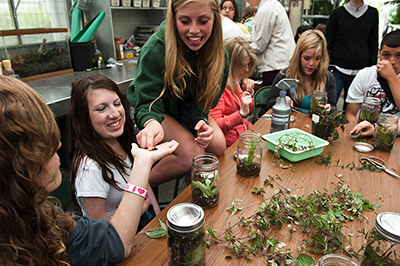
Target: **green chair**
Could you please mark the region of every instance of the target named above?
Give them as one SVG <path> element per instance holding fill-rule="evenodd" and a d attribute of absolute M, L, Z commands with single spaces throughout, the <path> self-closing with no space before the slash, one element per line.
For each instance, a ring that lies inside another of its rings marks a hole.
<path fill-rule="evenodd" d="M 259 113 L 261 109 L 261 105 L 264 104 L 266 104 L 268 100 L 271 88 L 271 86 L 264 86 L 257 90 L 254 96 L 254 106 L 252 110 L 252 123 L 255 123 L 260 117 L 259 118 Z"/>

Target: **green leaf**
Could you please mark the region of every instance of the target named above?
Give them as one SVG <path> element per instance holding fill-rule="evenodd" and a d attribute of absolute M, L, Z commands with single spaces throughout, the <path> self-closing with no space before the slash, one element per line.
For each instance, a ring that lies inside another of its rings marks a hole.
<path fill-rule="evenodd" d="M 162 237 L 166 235 L 167 229 L 166 225 L 159 219 L 159 221 L 161 228 L 153 228 L 145 230 L 139 233 L 144 233 L 150 238 L 158 238 Z"/>
<path fill-rule="evenodd" d="M 296 260 L 295 265 L 302 266 L 314 266 L 316 265 L 314 259 L 308 255 L 301 253 L 303 254 L 299 254 Z"/>

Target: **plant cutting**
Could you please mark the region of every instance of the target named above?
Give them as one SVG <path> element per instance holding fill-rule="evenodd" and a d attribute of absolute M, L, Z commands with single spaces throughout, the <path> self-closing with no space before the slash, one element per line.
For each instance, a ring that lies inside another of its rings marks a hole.
<path fill-rule="evenodd" d="M 315 135 L 324 139 L 331 137 L 335 140 L 339 139 L 339 134 L 337 129 L 340 127 L 343 133 L 344 131 L 344 125 L 350 123 L 346 116 L 342 114 L 344 112 L 341 110 L 337 110 L 336 107 L 331 107 L 329 111 L 326 109 L 322 110 L 319 115 L 313 115 L 312 128 L 312 133 Z"/>
<path fill-rule="evenodd" d="M 279 150 L 285 148 L 286 148 L 294 152 L 299 151 L 303 151 L 315 149 L 315 146 L 312 139 L 309 135 L 301 133 L 296 132 L 292 132 L 292 133 L 285 134 L 280 137 L 277 141 L 277 145 L 275 146 L 274 155 L 278 158 L 280 158 Z"/>
<path fill-rule="evenodd" d="M 254 177 L 259 175 L 261 168 L 262 145 L 261 144 L 261 135 L 255 132 L 241 132 L 239 139 L 239 143 L 237 153 L 237 172 L 243 177 Z"/>
<path fill-rule="evenodd" d="M 218 171 L 212 176 L 206 173 L 203 177 L 193 178 L 199 181 L 192 181 L 192 198 L 194 203 L 197 204 L 203 208 L 208 209 L 206 208 L 211 208 L 217 204 L 219 197 L 219 188 L 217 184 L 218 182 Z"/>

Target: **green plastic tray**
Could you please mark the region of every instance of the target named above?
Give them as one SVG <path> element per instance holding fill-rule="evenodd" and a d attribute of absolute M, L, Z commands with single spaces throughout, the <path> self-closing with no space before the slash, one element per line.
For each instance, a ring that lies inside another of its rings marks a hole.
<path fill-rule="evenodd" d="M 292 162 L 296 162 L 317 156 L 322 153 L 324 147 L 328 145 L 329 142 L 311 134 L 299 129 L 295 128 L 284 130 L 268 134 L 262 136 L 262 138 L 266 140 L 269 150 L 274 151 L 280 137 L 286 134 L 300 134 L 300 136 L 303 134 L 310 137 L 315 148 L 301 151 L 293 151 L 285 147 L 279 150 L 279 154 L 283 157 Z M 306 144 L 305 140 L 302 144 Z M 301 138 L 300 141 L 301 143 Z"/>

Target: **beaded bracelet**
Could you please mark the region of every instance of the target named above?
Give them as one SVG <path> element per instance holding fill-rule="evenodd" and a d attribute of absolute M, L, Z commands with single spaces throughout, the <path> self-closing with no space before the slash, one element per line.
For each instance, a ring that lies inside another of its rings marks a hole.
<path fill-rule="evenodd" d="M 138 195 L 144 198 L 148 197 L 147 196 L 147 190 L 138 186 L 130 184 L 126 184 L 125 189 L 125 191 L 130 192 L 134 194 Z"/>

